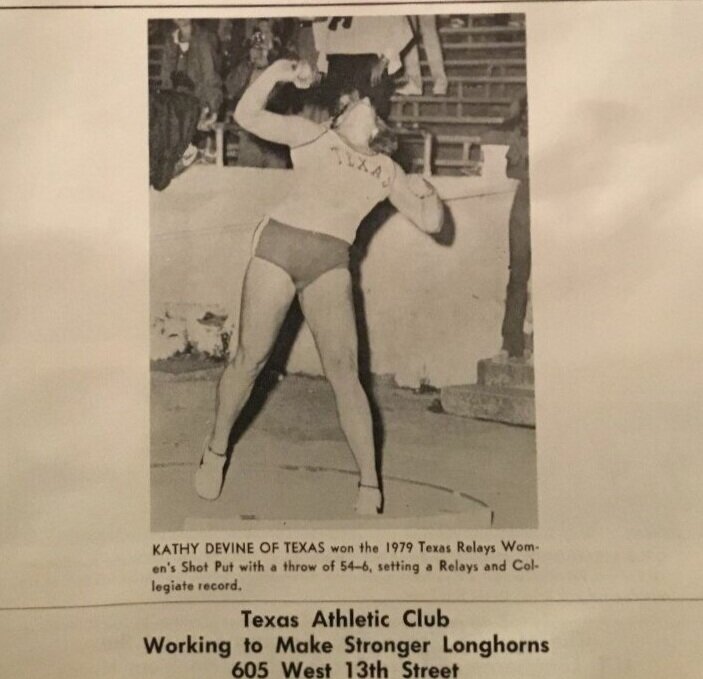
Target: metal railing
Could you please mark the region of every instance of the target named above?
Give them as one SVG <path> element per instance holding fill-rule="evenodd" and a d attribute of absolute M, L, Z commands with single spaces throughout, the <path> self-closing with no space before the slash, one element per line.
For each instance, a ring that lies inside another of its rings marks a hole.
<path fill-rule="evenodd" d="M 400 139 L 408 141 L 414 138 L 421 141 L 423 150 L 421 164 L 423 176 L 430 177 L 432 174 L 434 147 L 434 136 L 429 130 L 421 129 L 395 128 L 393 131 Z M 213 129 L 215 140 L 215 166 L 223 168 L 226 164 L 226 133 L 231 132 L 239 132 L 241 128 L 235 122 L 219 122 L 214 124 Z"/>
<path fill-rule="evenodd" d="M 422 155 L 411 160 L 411 172 L 416 171 L 427 178 L 433 177 L 435 170 L 457 170 L 466 174 L 474 174 L 479 172 L 482 162 L 480 150 L 477 158 L 475 149 L 480 149 L 481 143 L 481 138 L 477 136 L 455 135 L 435 135 L 429 130 L 421 128 L 395 128 L 394 132 L 402 143 L 412 143 L 417 140 L 422 146 Z M 226 167 L 227 152 L 226 143 L 226 133 L 238 133 L 241 128 L 234 123 L 220 123 L 215 124 L 213 128 L 215 139 L 215 167 Z M 461 147 L 457 157 L 447 158 L 437 158 L 436 153 L 438 147 L 445 149 L 452 147 Z"/>

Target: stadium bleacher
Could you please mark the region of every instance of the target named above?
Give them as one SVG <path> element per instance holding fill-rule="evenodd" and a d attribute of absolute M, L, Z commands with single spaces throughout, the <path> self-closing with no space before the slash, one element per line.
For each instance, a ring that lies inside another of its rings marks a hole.
<path fill-rule="evenodd" d="M 393 96 L 390 123 L 400 131 L 399 160 L 408 170 L 443 175 L 474 174 L 480 170 L 480 144 L 485 143 L 507 143 L 510 132 L 502 127 L 512 102 L 524 94 L 526 87 L 526 45 L 523 15 L 490 14 L 456 16 L 438 15 L 438 28 L 449 85 L 447 95 L 432 95 L 429 71 L 420 40 L 421 65 L 426 94 L 422 96 Z M 217 135 L 221 148 L 221 163 L 236 164 L 237 134 L 236 126 L 228 122 L 220 127 Z M 157 43 L 149 44 L 149 87 L 155 87 L 158 83 L 161 46 Z"/>

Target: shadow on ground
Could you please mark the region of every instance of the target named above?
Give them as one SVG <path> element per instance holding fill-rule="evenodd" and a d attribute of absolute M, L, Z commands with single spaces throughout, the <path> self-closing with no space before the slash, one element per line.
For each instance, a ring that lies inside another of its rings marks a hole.
<path fill-rule="evenodd" d="M 222 367 L 176 374 L 153 370 L 151 398 L 151 469 L 152 529 L 156 531 L 183 530 L 186 526 L 219 527 L 223 521 L 246 522 L 253 528 L 260 522 L 313 521 L 358 521 L 359 528 L 370 523 L 356 520 L 351 510 L 356 488 L 355 466 L 337 421 L 332 391 L 325 380 L 294 375 L 260 384 L 244 426 L 240 428 L 222 496 L 215 502 L 202 501 L 193 491 L 192 478 L 201 454 L 202 443 L 213 422 L 216 382 Z M 383 384 L 374 387 L 374 399 L 383 417 L 385 435 L 383 472 L 386 485 L 386 519 L 404 525 L 482 527 L 489 511 L 495 528 L 536 528 L 537 515 L 535 431 L 428 411 L 435 395 L 414 393 Z"/>

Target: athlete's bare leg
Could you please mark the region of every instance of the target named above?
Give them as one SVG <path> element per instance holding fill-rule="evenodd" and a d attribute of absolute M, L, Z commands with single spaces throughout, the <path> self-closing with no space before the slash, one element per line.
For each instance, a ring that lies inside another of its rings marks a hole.
<path fill-rule="evenodd" d="M 245 275 L 241 302 L 238 346 L 234 357 L 226 367 L 220 380 L 217 395 L 216 418 L 212 433 L 206 443 L 201 462 L 195 474 L 195 491 L 204 499 L 213 500 L 219 497 L 222 488 L 228 441 L 232 427 L 249 397 L 256 378 L 268 358 L 281 325 L 295 293 L 295 288 L 288 274 L 278 267 L 260 258 L 254 258 L 250 262 Z"/>
<path fill-rule="evenodd" d="M 313 335 L 326 376 L 334 391 L 340 424 L 351 449 L 360 472 L 360 499 L 366 497 L 368 507 L 364 508 L 357 504 L 357 510 L 363 513 L 374 513 L 381 503 L 374 445 L 371 413 L 367 396 L 359 380 L 358 367 L 358 344 L 353 302 L 351 276 L 347 269 L 334 269 L 324 274 L 307 286 L 300 294 L 301 308 Z"/>
<path fill-rule="evenodd" d="M 295 288 L 288 274 L 281 268 L 256 256 L 250 261 L 244 279 L 241 302 L 238 345 L 234 356 L 225 369 L 219 383 L 217 394 L 216 417 L 209 445 L 212 452 L 223 455 L 226 451 L 231 430 L 250 395 L 256 378 L 269 357 L 281 326 L 295 294 Z"/>

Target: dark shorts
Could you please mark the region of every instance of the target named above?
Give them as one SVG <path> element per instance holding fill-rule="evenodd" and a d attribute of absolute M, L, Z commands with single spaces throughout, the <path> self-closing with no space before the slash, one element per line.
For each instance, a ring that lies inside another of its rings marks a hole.
<path fill-rule="evenodd" d="M 347 269 L 349 265 L 349 243 L 341 239 L 329 235 L 297 228 L 269 218 L 262 228 L 254 252 L 255 256 L 277 265 L 289 274 L 298 292 L 328 271 L 339 268 Z"/>

